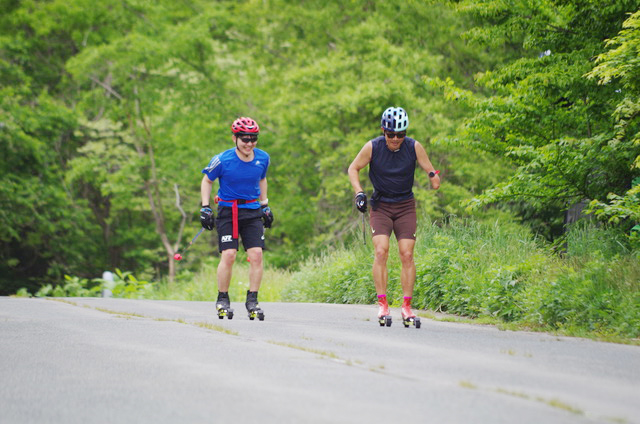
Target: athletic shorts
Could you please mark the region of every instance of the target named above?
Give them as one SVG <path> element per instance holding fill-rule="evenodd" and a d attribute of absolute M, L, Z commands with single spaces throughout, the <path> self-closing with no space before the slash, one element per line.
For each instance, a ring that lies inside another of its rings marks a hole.
<path fill-rule="evenodd" d="M 246 252 L 249 248 L 259 247 L 264 249 L 264 230 L 261 209 L 256 209 L 238 208 L 238 233 Z M 233 239 L 233 232 L 232 211 L 231 207 L 222 206 L 218 205 L 218 214 L 215 225 L 218 233 L 219 251 L 230 249 L 238 250 L 239 244 L 238 239 Z"/>
<path fill-rule="evenodd" d="M 395 203 L 379 202 L 376 210 L 371 210 L 370 221 L 372 236 L 381 235 L 386 235 L 390 237 L 392 232 L 395 234 L 397 240 L 404 239 L 416 239 L 417 222 L 416 207 L 415 199 L 414 198 Z"/>

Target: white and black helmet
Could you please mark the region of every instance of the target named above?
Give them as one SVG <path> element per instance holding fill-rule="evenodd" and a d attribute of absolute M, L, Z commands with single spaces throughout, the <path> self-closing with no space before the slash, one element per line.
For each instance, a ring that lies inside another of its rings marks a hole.
<path fill-rule="evenodd" d="M 389 107 L 383 112 L 381 120 L 381 126 L 383 130 L 396 132 L 403 131 L 407 129 L 409 124 L 409 119 L 407 114 L 403 108 L 399 107 Z"/>

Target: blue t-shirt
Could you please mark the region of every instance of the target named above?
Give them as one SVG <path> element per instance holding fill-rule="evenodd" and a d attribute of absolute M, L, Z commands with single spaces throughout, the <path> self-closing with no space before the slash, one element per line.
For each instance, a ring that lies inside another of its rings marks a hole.
<path fill-rule="evenodd" d="M 266 177 L 270 159 L 269 155 L 262 150 L 255 148 L 253 161 L 247 162 L 242 161 L 236 154 L 236 148 L 232 148 L 213 157 L 206 168 L 202 169 L 202 173 L 206 175 L 212 181 L 219 178 L 219 183 L 218 198 L 228 200 L 254 200 L 259 198 L 260 194 L 260 189 L 259 182 Z M 238 208 L 256 209 L 260 208 L 259 202 L 253 202 L 244 204 L 238 204 Z M 219 205 L 231 207 L 233 203 L 220 201 Z"/>

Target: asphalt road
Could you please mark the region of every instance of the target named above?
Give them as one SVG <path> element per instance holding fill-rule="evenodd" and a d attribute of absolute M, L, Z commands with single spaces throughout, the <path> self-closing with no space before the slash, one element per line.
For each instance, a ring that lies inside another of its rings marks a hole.
<path fill-rule="evenodd" d="M 264 322 L 248 320 L 241 304 L 233 304 L 237 315 L 231 320 L 217 320 L 212 302 L 194 302 L 75 298 L 71 299 L 25 299 L 0 297 L 0 423 L 416 423 L 640 423 L 640 348 L 537 333 L 501 331 L 490 326 L 438 322 L 422 318 L 422 329 L 402 327 L 398 309 L 393 309 L 394 325 L 380 328 L 375 319 L 376 307 L 359 305 L 261 303 L 267 317 Z"/>

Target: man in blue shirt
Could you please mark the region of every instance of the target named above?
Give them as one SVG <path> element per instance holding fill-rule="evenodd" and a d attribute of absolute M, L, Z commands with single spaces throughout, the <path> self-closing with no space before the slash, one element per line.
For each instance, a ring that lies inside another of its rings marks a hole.
<path fill-rule="evenodd" d="M 273 215 L 268 205 L 266 176 L 270 160 L 269 154 L 256 148 L 259 134 L 259 126 L 252 118 L 240 117 L 232 123 L 232 137 L 235 147 L 214 156 L 203 171 L 204 176 L 201 183 L 201 225 L 209 231 L 217 226 L 219 247 L 221 258 L 217 271 L 218 295 L 216 306 L 219 318 L 227 316 L 230 320 L 233 316 L 228 293 L 233 267 L 239 246 L 238 241 L 240 237 L 250 262 L 249 288 L 245 305 L 251 320 L 255 318 L 264 319 L 264 314 L 258 303 L 258 291 L 260 287 L 263 271 L 264 228 L 270 228 L 273 221 Z M 219 179 L 219 190 L 214 200 L 218 205 L 218 215 L 216 219 L 210 206 L 210 199 L 213 183 L 215 179 Z"/>
<path fill-rule="evenodd" d="M 348 168 L 349 179 L 356 194 L 355 203 L 358 210 L 364 214 L 367 209 L 367 199 L 359 180 L 359 171 L 369 164 L 369 176 L 374 188 L 374 192 L 371 201 L 372 211 L 370 217 L 370 222 L 375 253 L 373 268 L 373 278 L 378 297 L 379 310 L 378 317 L 380 325 L 391 326 L 391 317 L 386 297 L 388 273 L 387 266 L 390 237 L 393 231 L 397 240 L 402 267 L 401 274 L 401 283 L 404 296 L 401 312 L 405 327 L 412 324 L 419 328 L 420 321 L 411 310 L 411 303 L 416 275 L 416 269 L 413 254 L 415 245 L 417 225 L 416 205 L 412 189 L 416 163 L 428 174 L 432 188 L 438 189 L 440 185 L 439 172 L 434 169 L 423 146 L 417 141 L 405 135 L 410 121 L 405 111 L 399 107 L 388 107 L 382 115 L 381 124 L 383 135 L 367 142 Z"/>

